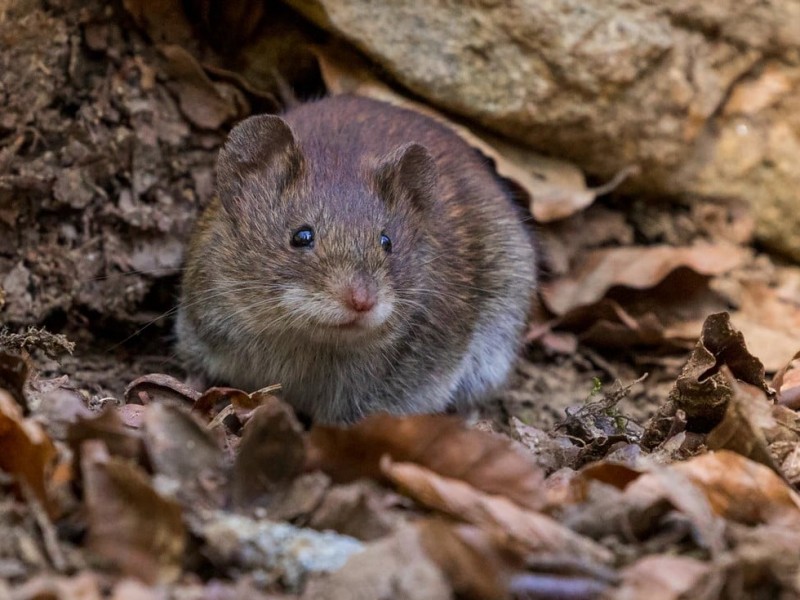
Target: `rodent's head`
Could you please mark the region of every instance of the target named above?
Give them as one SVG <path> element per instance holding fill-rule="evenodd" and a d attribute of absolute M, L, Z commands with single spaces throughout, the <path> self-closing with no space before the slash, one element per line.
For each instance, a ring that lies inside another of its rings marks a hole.
<path fill-rule="evenodd" d="M 214 241 L 212 251 L 226 258 L 229 281 L 239 286 L 232 308 L 251 331 L 263 333 L 284 333 L 337 344 L 353 341 L 365 342 L 390 339 L 407 325 L 410 313 L 422 307 L 417 300 L 435 240 L 431 240 L 423 224 L 431 218 L 437 186 L 436 164 L 427 149 L 418 144 L 407 144 L 375 157 L 351 140 L 298 139 L 284 120 L 276 116 L 261 116 L 249 118 L 233 129 L 218 161 L 218 189 L 226 232 Z"/>

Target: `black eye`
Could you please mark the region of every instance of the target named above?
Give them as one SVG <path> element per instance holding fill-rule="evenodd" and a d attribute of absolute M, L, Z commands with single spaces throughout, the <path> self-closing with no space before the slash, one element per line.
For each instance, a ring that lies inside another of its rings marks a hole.
<path fill-rule="evenodd" d="M 381 233 L 380 240 L 381 247 L 388 253 L 391 253 L 392 249 L 392 244 L 391 240 L 385 233 Z"/>
<path fill-rule="evenodd" d="M 314 232 L 313 228 L 307 225 L 304 225 L 293 232 L 291 240 L 291 245 L 295 247 L 313 247 L 314 237 Z"/>

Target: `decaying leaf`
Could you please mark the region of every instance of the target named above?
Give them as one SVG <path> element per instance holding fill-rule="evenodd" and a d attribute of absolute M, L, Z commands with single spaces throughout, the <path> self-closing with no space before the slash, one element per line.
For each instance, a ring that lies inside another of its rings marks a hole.
<path fill-rule="evenodd" d="M 425 551 L 446 575 L 454 591 L 461 596 L 478 600 L 493 600 L 509 597 L 509 587 L 513 574 L 521 571 L 524 563 L 523 554 L 519 548 L 511 548 L 506 538 L 493 531 L 470 526 L 455 524 L 439 520 L 429 519 L 419 524 L 420 540 Z"/>
<path fill-rule="evenodd" d="M 82 444 L 81 466 L 88 523 L 87 546 L 99 559 L 112 565 L 124 574 L 139 578 L 148 583 L 169 582 L 175 580 L 180 573 L 186 542 L 186 533 L 178 504 L 159 495 L 153 488 L 143 470 L 128 461 L 108 455 L 101 441 L 87 441 Z"/>
<path fill-rule="evenodd" d="M 460 419 L 441 415 L 427 415 L 400 417 L 379 414 L 368 417 L 359 423 L 349 427 L 315 426 L 309 434 L 308 469 L 319 468 L 338 481 L 350 481 L 359 477 L 381 478 L 380 460 L 386 454 L 395 462 L 415 462 L 438 474 L 459 479 L 484 492 L 502 495 L 522 506 L 534 509 L 543 505 L 542 471 L 533 460 L 518 449 L 506 438 L 468 429 Z"/>
<path fill-rule="evenodd" d="M 733 393 L 730 381 L 722 371 L 723 366 L 727 366 L 734 378 L 756 387 L 769 394 L 763 364 L 748 351 L 743 335 L 731 325 L 729 313 L 717 313 L 706 318 L 701 336 L 669 395 L 669 400 L 647 427 L 644 440 L 646 446 L 652 447 L 662 442 L 671 426 L 671 420 L 678 409 L 684 412 L 687 420 L 687 427 L 694 431 L 709 431 L 721 421 Z"/>
<path fill-rule="evenodd" d="M 234 465 L 232 480 L 232 497 L 235 506 L 242 508 L 250 506 L 257 502 L 268 504 L 270 496 L 277 492 L 286 490 L 291 483 L 303 470 L 306 454 L 302 428 L 290 407 L 271 395 L 254 411 L 244 427 L 242 439 Z"/>
<path fill-rule="evenodd" d="M 604 297 L 609 290 L 617 286 L 640 290 L 653 287 L 678 268 L 687 268 L 703 276 L 717 275 L 728 271 L 741 264 L 747 253 L 739 247 L 728 244 L 715 244 L 699 243 L 688 247 L 657 246 L 645 247 L 626 247 L 597 250 L 587 254 L 582 262 L 570 275 L 548 283 L 542 288 L 542 297 L 548 308 L 555 314 L 561 316 L 578 307 L 594 304 Z"/>
<path fill-rule="evenodd" d="M 776 391 L 776 400 L 781 404 L 796 410 L 800 408 L 800 352 L 796 352 L 790 362 L 782 367 L 775 375 L 772 381 L 771 387 Z"/>
<path fill-rule="evenodd" d="M 123 396 L 127 404 L 147 404 L 154 402 L 174 401 L 183 404 L 189 404 L 194 402 L 200 397 L 200 393 L 184 383 L 169 375 L 156 373 L 142 376 L 131 382 L 126 388 Z"/>
<path fill-rule="evenodd" d="M 67 440 L 73 450 L 76 467 L 80 465 L 81 450 L 83 443 L 88 440 L 100 440 L 109 454 L 140 463 L 144 455 L 144 448 L 140 433 L 125 424 L 115 408 L 108 407 L 100 414 L 78 419 L 75 423 L 69 426 L 67 432 Z"/>
<path fill-rule="evenodd" d="M 721 372 L 727 380 L 728 386 L 733 392 L 728 401 L 724 416 L 721 421 L 709 434 L 706 441 L 708 448 L 712 450 L 725 449 L 733 451 L 770 468 L 781 476 L 781 471 L 770 453 L 764 429 L 774 429 L 777 425 L 772 413 L 772 404 L 768 399 L 763 390 L 744 383 L 737 383 L 726 367 Z"/>
<path fill-rule="evenodd" d="M 409 526 L 401 529 L 392 535 L 367 545 L 363 551 L 351 557 L 343 567 L 329 574 L 313 577 L 301 595 L 302 600 L 352 600 L 356 594 L 364 598 L 390 598 L 394 600 L 451 600 L 453 596 L 452 589 L 441 570 L 424 550 L 418 527 Z"/>
<path fill-rule="evenodd" d="M 416 464 L 395 462 L 385 458 L 382 462 L 382 470 L 402 491 L 424 505 L 444 513 L 453 518 L 486 528 L 499 531 L 528 551 L 558 556 L 565 555 L 582 558 L 589 563 L 607 563 L 612 559 L 609 552 L 591 540 L 573 532 L 546 515 L 522 508 L 502 495 L 494 495 L 481 491 L 462 481 L 442 476 Z"/>
<path fill-rule="evenodd" d="M 214 508 L 221 506 L 227 497 L 227 471 L 223 454 L 208 430 L 195 420 L 188 412 L 177 407 L 156 403 L 147 406 L 144 420 L 143 440 L 150 463 L 156 473 L 174 480 L 176 487 L 176 495 L 184 505 L 197 509 L 201 507 Z"/>
<path fill-rule="evenodd" d="M 800 496 L 779 476 L 769 468 L 728 450 L 721 450 L 703 454 L 681 463 L 676 463 L 672 468 L 688 476 L 706 495 L 715 513 L 729 520 L 749 524 L 776 522 L 797 523 L 800 519 Z"/>
<path fill-rule="evenodd" d="M 662 555 L 645 556 L 621 571 L 622 582 L 612 595 L 615 600 L 682 600 L 688 598 L 695 600 L 712 600 L 717 598 L 724 581 L 724 573 L 716 570 L 712 564 L 689 557 Z"/>
<path fill-rule="evenodd" d="M 19 485 L 27 487 L 35 496 L 41 504 L 51 511 L 54 507 L 48 495 L 48 484 L 56 457 L 56 451 L 53 443 L 39 424 L 23 417 L 21 408 L 10 393 L 0 387 L 0 471 L 10 474 Z"/>
<path fill-rule="evenodd" d="M 194 57 L 179 45 L 164 45 L 161 50 L 167 61 L 167 70 L 172 79 L 168 84 L 177 96 L 180 109 L 187 119 L 197 126 L 204 129 L 215 130 L 225 123 L 250 114 L 250 107 L 242 92 L 233 86 L 225 83 L 212 81 Z"/>

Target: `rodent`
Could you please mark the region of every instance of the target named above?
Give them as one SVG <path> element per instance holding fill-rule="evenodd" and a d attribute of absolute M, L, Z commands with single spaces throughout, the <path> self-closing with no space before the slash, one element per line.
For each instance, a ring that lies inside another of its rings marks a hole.
<path fill-rule="evenodd" d="M 356 96 L 334 96 L 299 105 L 281 115 L 252 116 L 235 126 L 217 158 L 217 195 L 197 223 L 188 248 L 176 328 L 178 353 L 190 374 L 250 391 L 280 382 L 283 398 L 318 423 L 347 423 L 379 410 L 397 414 L 436 412 L 473 406 L 503 386 L 516 359 L 536 283 L 534 241 L 509 193 L 486 159 L 443 124 L 410 110 Z"/>

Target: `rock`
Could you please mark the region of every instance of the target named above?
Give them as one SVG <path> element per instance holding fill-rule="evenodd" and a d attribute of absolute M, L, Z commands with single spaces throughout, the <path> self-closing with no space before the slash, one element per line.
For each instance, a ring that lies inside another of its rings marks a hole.
<path fill-rule="evenodd" d="M 640 174 L 628 184 L 628 191 L 749 200 L 757 216 L 757 233 L 767 245 L 800 259 L 800 237 L 791 235 L 800 225 L 800 212 L 791 210 L 800 189 L 800 141 L 797 52 L 800 48 L 800 5 L 793 0 L 773 0 L 745 5 L 729 0 L 713 4 L 640 0 L 625 2 L 554 0 L 535 2 L 486 0 L 457 6 L 443 0 L 419 4 L 408 0 L 378 5 L 366 0 L 289 0 L 292 5 L 317 24 L 345 38 L 389 72 L 403 86 L 441 108 L 470 119 L 539 151 L 573 161 L 591 174 L 607 179 L 627 165 L 640 165 Z"/>

